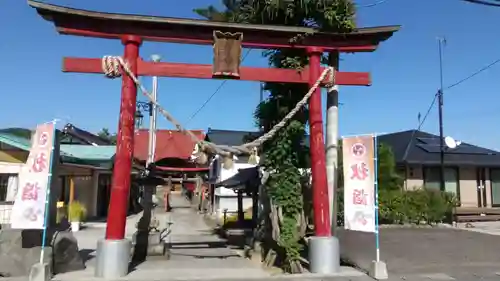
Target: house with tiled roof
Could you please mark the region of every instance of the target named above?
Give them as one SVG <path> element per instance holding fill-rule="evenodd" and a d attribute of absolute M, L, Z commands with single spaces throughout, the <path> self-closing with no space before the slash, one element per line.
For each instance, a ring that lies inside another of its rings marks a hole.
<path fill-rule="evenodd" d="M 175 130 L 156 130 L 155 162 L 159 161 L 163 159 L 171 158 L 186 160 L 190 159 L 195 147 L 196 143 L 188 134 Z M 134 139 L 134 158 L 140 161 L 144 162 L 147 160 L 148 156 L 149 130 L 145 129 L 140 129 L 135 132 Z M 205 134 L 203 130 L 190 130 L 199 140 L 203 140 L 205 138 Z"/>
<path fill-rule="evenodd" d="M 60 140 L 59 191 L 58 201 L 66 204 L 70 201 L 77 200 L 84 204 L 88 210 L 88 215 L 92 217 L 102 217 L 107 215 L 111 189 L 112 171 L 116 149 L 116 146 L 107 140 L 68 123 L 62 131 L 56 130 Z M 31 144 L 32 130 L 19 128 L 0 129 L 0 202 L 13 202 L 13 191 L 17 185 L 17 175 L 20 169 L 27 159 Z M 178 175 L 184 173 L 186 169 L 192 172 L 206 172 L 208 168 L 198 168 L 189 160 L 195 147 L 196 141 L 186 134 L 175 130 L 156 130 L 156 141 L 155 160 L 156 164 L 169 171 L 165 173 Z M 134 165 L 138 167 L 144 167 L 148 155 L 149 131 L 140 129 L 135 132 L 133 154 Z M 202 141 L 205 137 L 205 133 L 201 130 L 190 131 Z M 136 203 L 132 194 L 130 205 L 132 209 Z M 136 191 L 132 185 L 131 192 Z"/>
<path fill-rule="evenodd" d="M 209 188 L 210 192 L 214 196 L 210 196 L 211 200 L 212 212 L 221 219 L 224 215 L 224 211 L 230 214 L 238 212 L 238 194 L 232 189 L 217 184 L 232 177 L 239 173 L 239 169 L 243 169 L 257 166 L 249 163 L 249 157 L 246 155 L 239 155 L 234 157 L 234 166 L 224 168 L 223 160 L 217 156 L 213 157 L 210 163 L 209 180 L 210 184 Z M 243 131 L 216 129 L 208 128 L 205 140 L 221 145 L 232 146 L 237 146 L 253 140 L 260 136 L 262 132 L 254 131 Z M 252 207 L 252 198 L 245 194 L 242 199 L 242 206 L 244 210 Z"/>
<path fill-rule="evenodd" d="M 196 137 L 196 139 L 184 132 L 176 130 L 164 130 L 160 129 L 155 132 L 156 135 L 155 156 L 154 160 L 156 176 L 167 178 L 173 178 L 173 186 L 175 190 L 180 190 L 182 186 L 193 192 L 199 183 L 199 180 L 203 175 L 208 173 L 208 167 L 200 165 L 191 160 L 196 145 L 198 141 L 202 141 L 205 137 L 205 132 L 202 130 L 190 130 L 190 133 Z M 149 138 L 149 130 L 145 129 L 140 129 L 135 132 L 134 141 L 134 150 L 133 155 L 135 160 L 144 166 L 148 158 Z M 157 188 L 157 195 L 162 198 L 165 192 L 164 188 Z"/>
<path fill-rule="evenodd" d="M 445 190 L 456 194 L 462 207 L 487 208 L 500 207 L 500 152 L 463 142 L 455 148 L 449 148 L 445 146 L 444 155 L 445 177 Z M 422 187 L 440 189 L 440 137 L 429 133 L 417 130 L 407 130 L 378 136 L 378 141 L 387 145 L 392 149 L 399 172 L 404 179 L 406 189 L 414 189 Z"/>
<path fill-rule="evenodd" d="M 57 196 L 56 200 L 61 204 L 67 204 L 72 200 L 78 200 L 87 208 L 88 216 L 92 217 L 101 215 L 107 211 L 106 199 L 109 195 L 111 184 L 111 172 L 114 154 L 116 149 L 114 145 L 90 145 L 77 140 L 69 140 L 64 132 L 57 130 L 58 138 L 63 140 L 60 149 L 59 165 L 57 171 L 58 176 L 56 188 L 52 190 L 52 194 Z M 31 145 L 31 130 L 19 128 L 1 129 L 0 132 L 0 223 L 8 222 L 8 211 L 14 200 L 18 187 L 18 175 L 28 156 Z"/>
<path fill-rule="evenodd" d="M 208 128 L 205 139 L 207 141 L 221 145 L 234 146 L 238 146 L 255 139 L 259 137 L 261 133 L 257 131 L 246 131 L 230 130 L 216 129 Z M 248 156 L 242 155 L 237 157 L 235 160 L 236 163 L 248 163 Z"/>
<path fill-rule="evenodd" d="M 216 129 L 208 128 L 205 139 L 207 141 L 222 145 L 233 146 L 238 146 L 258 138 L 263 134 L 259 131 L 246 131 L 236 130 Z M 237 157 L 235 161 L 237 163 L 248 163 L 248 156 L 242 155 Z M 303 143 L 304 147 L 309 147 L 309 136 L 305 136 Z M 307 158 L 305 165 L 308 166 L 309 162 Z"/>

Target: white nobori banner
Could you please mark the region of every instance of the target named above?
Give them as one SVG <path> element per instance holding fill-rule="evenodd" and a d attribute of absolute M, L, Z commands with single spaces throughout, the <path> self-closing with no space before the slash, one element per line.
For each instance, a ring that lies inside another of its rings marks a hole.
<path fill-rule="evenodd" d="M 55 126 L 52 122 L 38 126 L 32 141 L 31 149 L 26 163 L 21 169 L 19 175 L 19 183 L 17 192 L 11 215 L 11 227 L 17 229 L 43 229 L 45 222 L 47 194 L 50 186 L 50 177 L 53 152 L 53 146 L 55 134 Z"/>
<path fill-rule="evenodd" d="M 376 233 L 375 200 L 375 177 L 374 136 L 365 136 L 349 137 L 343 139 L 343 154 L 344 176 L 344 218 L 345 228 L 350 230 Z"/>

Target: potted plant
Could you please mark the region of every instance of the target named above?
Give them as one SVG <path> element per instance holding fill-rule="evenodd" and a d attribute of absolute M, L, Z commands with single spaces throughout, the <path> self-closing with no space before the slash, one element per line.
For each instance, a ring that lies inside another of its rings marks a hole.
<path fill-rule="evenodd" d="M 69 220 L 71 223 L 71 228 L 73 232 L 75 232 L 79 231 L 81 222 L 83 221 L 86 215 L 86 211 L 87 211 L 84 205 L 77 201 L 74 201 L 69 204 L 68 209 L 68 216 Z"/>

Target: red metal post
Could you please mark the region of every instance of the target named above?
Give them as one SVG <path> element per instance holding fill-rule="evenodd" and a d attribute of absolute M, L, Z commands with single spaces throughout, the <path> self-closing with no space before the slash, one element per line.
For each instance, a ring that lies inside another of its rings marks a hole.
<path fill-rule="evenodd" d="M 322 116 L 321 93 L 321 88 L 319 86 L 310 98 L 309 103 L 310 144 L 310 152 L 312 175 L 312 182 L 313 202 L 314 216 L 315 236 L 331 236 L 327 180 L 326 173 L 326 158 L 324 140 Z M 310 58 L 309 65 L 309 85 L 312 87 L 320 76 L 321 66 L 321 61 L 322 49 L 313 47 L 307 49 Z"/>
<path fill-rule="evenodd" d="M 119 240 L 124 239 L 130 188 L 131 180 L 131 173 L 133 150 L 134 129 L 135 123 L 134 117 L 136 112 L 136 103 L 137 87 L 132 79 L 127 75 L 123 73 L 119 122 L 116 149 L 115 164 L 114 162 L 112 185 L 107 224 L 106 235 L 106 240 Z M 133 73 L 137 73 L 137 61 L 139 57 L 139 48 L 142 42 L 141 38 L 137 36 L 126 35 L 122 37 L 122 42 L 125 47 L 124 55 L 124 59 L 129 65 L 130 69 Z"/>

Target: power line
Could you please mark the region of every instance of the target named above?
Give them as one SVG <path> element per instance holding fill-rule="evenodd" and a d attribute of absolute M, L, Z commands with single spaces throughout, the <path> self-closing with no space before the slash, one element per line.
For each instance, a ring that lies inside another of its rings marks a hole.
<path fill-rule="evenodd" d="M 418 128 L 419 131 L 425 122 L 430 113 L 434 106 L 437 100 L 437 93 L 434 97 L 423 118 L 419 123 Z"/>
<path fill-rule="evenodd" d="M 475 72 L 468 76 L 456 82 L 445 88 L 447 90 L 457 86 L 470 79 L 487 70 L 493 66 L 500 62 L 500 58 Z M 423 118 L 419 123 L 418 130 L 422 127 L 430 113 L 432 109 L 436 103 L 437 99 L 439 93 L 434 96 L 434 97 Z"/>
<path fill-rule="evenodd" d="M 212 99 L 222 88 L 227 82 L 229 80 L 223 80 L 219 86 L 216 89 L 207 99 L 191 116 L 185 124 L 186 125 L 196 117 L 198 113 L 202 111 L 204 108 Z M 251 51 L 253 49 L 248 49 L 244 55 L 242 59 L 242 63 L 245 60 Z"/>
<path fill-rule="evenodd" d="M 364 8 L 373 7 L 384 3 L 388 1 L 389 0 L 381 0 L 374 2 L 374 3 L 362 5 L 357 5 L 358 8 Z"/>
<path fill-rule="evenodd" d="M 472 78 L 486 70 L 490 68 L 496 64 L 500 62 L 500 58 L 498 59 L 486 66 L 482 68 L 470 75 L 447 87 L 446 88 L 446 89 L 450 89 Z"/>
<path fill-rule="evenodd" d="M 487 6 L 500 7 L 500 1 L 496 0 L 461 0 L 463 1 Z"/>

